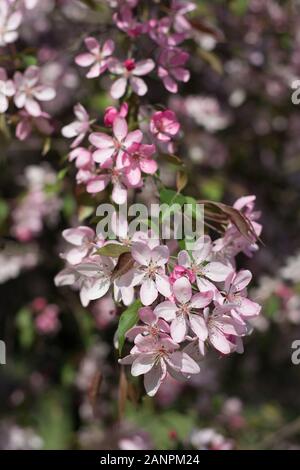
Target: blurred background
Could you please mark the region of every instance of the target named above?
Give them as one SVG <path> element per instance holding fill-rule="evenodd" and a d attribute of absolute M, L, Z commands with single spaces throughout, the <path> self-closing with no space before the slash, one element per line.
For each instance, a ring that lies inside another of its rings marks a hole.
<path fill-rule="evenodd" d="M 87 35 L 110 34 L 108 9 L 93 11 L 94 2 L 40 0 L 36 8 L 29 12 L 21 28 L 18 42 L 25 65 L 40 63 L 43 75 L 54 84 L 58 92 L 55 100 L 47 104 L 47 110 L 54 118 L 51 137 L 43 138 L 34 133 L 24 143 L 8 136 L 0 117 L 0 187 L 0 229 L 1 239 L 0 262 L 0 338 L 6 342 L 6 365 L 0 365 L 0 449 L 300 449 L 300 366 L 292 365 L 292 342 L 300 337 L 300 105 L 292 102 L 293 84 L 300 76 L 300 6 L 298 1 L 260 0 L 203 0 L 198 2 L 198 13 L 204 22 L 194 19 L 195 39 L 189 64 L 192 74 L 190 82 L 181 87 L 180 94 L 170 97 L 159 82 L 149 78 L 150 100 L 167 105 L 177 113 L 182 129 L 177 152 L 184 160 L 190 174 L 186 194 L 232 204 L 240 196 L 254 194 L 263 225 L 262 244 L 253 258 L 241 257 L 240 265 L 253 271 L 251 298 L 263 305 L 262 315 L 253 322 L 253 334 L 245 340 L 245 353 L 224 359 L 208 353 L 199 376 L 182 385 L 169 378 L 154 399 L 143 396 L 141 384 L 121 374 L 112 342 L 118 319 L 114 305 L 109 297 L 93 302 L 86 309 L 81 306 L 77 292 L 54 286 L 53 279 L 63 264 L 58 254 L 64 249 L 60 231 L 77 223 L 89 224 L 95 214 L 96 201 L 76 187 L 73 166 L 65 161 L 69 146 L 60 133 L 61 126 L 73 121 L 73 105 L 80 101 L 96 119 L 102 119 L 104 108 L 112 103 L 107 92 L 109 84 L 107 78 L 89 81 L 74 63 L 74 57 L 82 47 L 82 39 Z M 161 161 L 163 179 L 170 187 L 175 183 L 176 173 L 168 162 Z M 126 402 L 120 392 L 125 386 L 129 398 Z"/>

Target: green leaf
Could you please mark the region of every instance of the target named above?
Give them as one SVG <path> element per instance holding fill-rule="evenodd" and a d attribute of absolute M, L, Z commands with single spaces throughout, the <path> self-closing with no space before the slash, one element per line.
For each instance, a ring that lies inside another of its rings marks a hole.
<path fill-rule="evenodd" d="M 29 349 L 32 344 L 34 340 L 35 332 L 33 323 L 33 319 L 31 311 L 27 308 L 23 308 L 17 313 L 16 320 L 16 324 L 19 334 L 19 340 L 21 345 L 23 349 Z"/>
<path fill-rule="evenodd" d="M 4 199 L 0 199 L 0 223 L 4 222 L 8 215 L 9 211 L 8 205 L 5 201 Z"/>
<path fill-rule="evenodd" d="M 160 192 L 160 201 L 163 203 L 170 205 L 174 204 L 178 204 L 182 206 L 185 202 L 186 198 L 181 194 L 173 190 L 164 188 Z"/>
<path fill-rule="evenodd" d="M 78 212 L 78 218 L 80 222 L 81 222 L 89 217 L 94 213 L 95 209 L 95 207 L 93 206 L 80 206 Z"/>
<path fill-rule="evenodd" d="M 122 313 L 120 317 L 117 331 L 117 335 L 119 346 L 119 354 L 121 354 L 124 344 L 125 340 L 125 336 L 128 330 L 136 324 L 138 320 L 138 310 L 142 305 L 141 300 L 137 300 L 132 304 Z"/>
<path fill-rule="evenodd" d="M 97 250 L 97 254 L 107 256 L 114 257 L 118 257 L 122 254 L 125 253 L 130 252 L 130 250 L 128 246 L 115 244 L 113 242 L 102 247 Z"/>
<path fill-rule="evenodd" d="M 33 66 L 37 65 L 37 58 L 35 56 L 28 54 L 24 55 L 23 55 L 22 59 L 26 67 Z"/>
<path fill-rule="evenodd" d="M 66 167 L 64 168 L 58 172 L 57 179 L 60 180 L 58 181 L 63 180 L 67 173 L 69 169 L 70 168 Z"/>

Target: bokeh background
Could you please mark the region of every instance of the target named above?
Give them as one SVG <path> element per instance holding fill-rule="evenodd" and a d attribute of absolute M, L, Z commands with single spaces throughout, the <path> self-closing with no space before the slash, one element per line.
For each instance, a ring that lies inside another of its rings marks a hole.
<path fill-rule="evenodd" d="M 37 8 L 29 12 L 22 26 L 18 43 L 23 52 L 22 60 L 28 65 L 38 61 L 46 78 L 54 84 L 58 92 L 56 99 L 47 104 L 47 109 L 54 117 L 54 133 L 46 139 L 34 134 L 23 143 L 8 135 L 0 116 L 0 183 L 1 187 L 0 214 L 1 247 L 0 256 L 0 338 L 6 342 L 7 364 L 0 366 L 0 448 L 5 449 L 262 449 L 300 449 L 300 366 L 291 364 L 292 342 L 300 336 L 300 106 L 292 102 L 292 83 L 300 77 L 300 6 L 298 1 L 254 0 L 203 0 L 198 2 L 199 12 L 212 29 L 195 23 L 196 37 L 189 64 L 192 74 L 191 81 L 170 99 L 159 82 L 149 79 L 150 99 L 173 108 L 183 126 L 178 152 L 184 160 L 189 172 L 188 194 L 231 204 L 242 195 L 255 194 L 263 225 L 262 244 L 253 258 L 240 258 L 241 265 L 253 271 L 252 298 L 263 305 L 262 315 L 253 322 L 253 333 L 245 342 L 245 354 L 220 359 L 209 354 L 203 362 L 201 374 L 186 384 L 179 384 L 171 379 L 163 385 L 154 399 L 143 397 L 141 383 L 132 380 L 127 383 L 128 399 L 125 404 L 118 385 L 126 380 L 118 365 L 112 342 L 118 319 L 110 299 L 93 302 L 85 310 L 80 304 L 77 293 L 67 288 L 55 288 L 53 278 L 63 266 L 58 254 L 64 249 L 60 231 L 79 222 L 88 224 L 95 214 L 95 199 L 91 199 L 75 185 L 74 168 L 66 162 L 67 143 L 60 133 L 61 126 L 72 121 L 72 108 L 79 100 L 97 118 L 101 119 L 105 107 L 110 104 L 107 78 L 88 82 L 73 61 L 86 34 L 110 33 L 107 9 L 94 10 L 96 2 L 40 0 Z M 161 161 L 163 179 L 171 186 L 176 175 L 169 163 Z"/>

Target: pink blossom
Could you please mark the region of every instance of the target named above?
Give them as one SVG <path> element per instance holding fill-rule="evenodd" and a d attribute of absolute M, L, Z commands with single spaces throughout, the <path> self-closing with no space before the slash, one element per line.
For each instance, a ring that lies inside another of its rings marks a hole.
<path fill-rule="evenodd" d="M 95 146 L 97 150 L 93 152 L 94 161 L 102 165 L 111 165 L 113 155 L 117 156 L 120 152 L 122 154 L 135 142 L 140 143 L 143 136 L 141 130 L 136 130 L 128 133 L 128 128 L 126 120 L 122 117 L 117 116 L 114 120 L 113 125 L 113 137 L 103 133 L 97 132 L 91 134 L 89 138 L 91 144 Z"/>
<path fill-rule="evenodd" d="M 0 114 L 6 112 L 8 108 L 9 104 L 8 98 L 13 96 L 15 92 L 15 89 L 14 84 L 12 80 L 8 80 L 6 72 L 4 68 L 0 68 Z"/>
<path fill-rule="evenodd" d="M 155 112 L 151 118 L 150 125 L 150 130 L 155 136 L 159 140 L 163 142 L 168 142 L 179 132 L 180 126 L 179 122 L 178 122 L 175 114 L 173 111 L 166 109 L 168 110 Z"/>
<path fill-rule="evenodd" d="M 195 274 L 197 285 L 200 292 L 213 290 L 211 291 L 217 292 L 217 287 L 210 281 L 217 282 L 224 281 L 232 271 L 232 267 L 228 266 L 221 262 L 217 261 L 211 261 L 213 250 L 211 240 L 209 236 L 203 236 L 198 239 L 191 254 L 184 250 L 178 254 L 178 260 L 179 264 L 191 270 Z"/>
<path fill-rule="evenodd" d="M 104 170 L 102 174 L 90 178 L 87 183 L 87 192 L 92 194 L 97 193 L 103 191 L 111 181 L 113 188 L 111 196 L 113 201 L 117 204 L 123 204 L 127 199 L 127 193 L 129 188 L 135 187 L 139 187 L 140 185 L 133 186 L 128 180 L 125 170 L 125 168 L 119 168 L 110 164 L 110 168 Z"/>
<path fill-rule="evenodd" d="M 51 135 L 54 129 L 50 122 L 51 116 L 47 113 L 42 111 L 40 115 L 37 117 L 31 115 L 24 109 L 18 112 L 20 119 L 16 127 L 16 136 L 19 140 L 23 141 L 27 139 L 31 134 L 34 128 L 38 131 L 43 135 Z"/>
<path fill-rule="evenodd" d="M 56 305 L 48 304 L 42 311 L 35 319 L 35 325 L 38 332 L 42 334 L 51 334 L 56 333 L 60 326 L 60 323 L 58 318 L 59 310 Z"/>
<path fill-rule="evenodd" d="M 74 106 L 74 114 L 77 119 L 71 123 L 66 126 L 62 127 L 62 135 L 67 138 L 75 138 L 71 145 L 71 148 L 77 147 L 83 140 L 85 136 L 90 129 L 90 122 L 91 124 L 90 118 L 87 112 L 83 106 L 79 103 Z"/>
<path fill-rule="evenodd" d="M 173 21 L 171 16 L 166 16 L 158 20 L 151 18 L 147 23 L 149 35 L 159 46 L 164 47 L 173 47 L 181 43 L 186 37 L 186 33 L 178 33 L 173 31 Z"/>
<path fill-rule="evenodd" d="M 113 17 L 115 23 L 119 29 L 127 33 L 129 37 L 135 38 L 139 36 L 147 31 L 147 25 L 143 23 L 137 21 L 137 20 L 133 15 L 131 8 L 127 6 L 123 6 Z"/>
<path fill-rule="evenodd" d="M 39 312 L 43 310 L 46 306 L 47 304 L 47 300 L 43 297 L 36 297 L 31 303 L 31 307 L 35 312 Z"/>
<path fill-rule="evenodd" d="M 155 153 L 155 145 L 143 144 L 135 142 L 120 156 L 120 165 L 125 167 L 125 172 L 129 183 L 135 186 L 141 183 L 142 172 L 152 175 L 157 171 L 157 163 L 152 157 L 153 153 Z"/>
<path fill-rule="evenodd" d="M 91 37 L 87 37 L 85 40 L 85 44 L 89 52 L 78 55 L 75 59 L 76 64 L 83 67 L 91 67 L 89 71 L 86 76 L 88 78 L 95 78 L 99 76 L 107 70 L 109 63 L 109 58 L 112 54 L 114 50 L 114 42 L 110 39 L 104 42 L 102 47 L 95 38 Z"/>
<path fill-rule="evenodd" d="M 220 297 L 220 301 L 224 303 L 225 306 L 227 302 L 232 305 L 232 310 L 238 315 L 234 315 L 235 318 L 248 319 L 257 316 L 260 312 L 261 306 L 247 298 L 247 292 L 246 287 L 250 282 L 252 278 L 252 273 L 248 270 L 242 270 L 236 273 L 232 272 L 228 277 L 225 282 L 224 291 L 223 296 Z"/>
<path fill-rule="evenodd" d="M 180 346 L 169 338 L 165 337 L 155 340 L 149 336 L 145 337 L 138 335 L 135 341 L 135 345 L 132 349 L 129 355 L 118 361 L 122 364 L 132 364 L 131 369 L 132 376 L 137 376 L 144 375 L 144 384 L 146 392 L 149 396 L 154 396 L 168 373 L 172 376 L 186 378 L 193 374 L 198 374 L 200 371 L 199 365 L 189 356 L 184 352 L 178 350 Z"/>
<path fill-rule="evenodd" d="M 90 301 L 98 299 L 104 296 L 108 291 L 111 285 L 111 277 L 114 266 L 113 261 L 109 258 L 104 256 L 94 255 L 94 256 L 77 265 L 67 267 L 55 276 L 55 282 L 56 286 L 72 285 L 76 284 L 80 290 L 80 297 L 82 305 L 86 307 Z"/>
<path fill-rule="evenodd" d="M 66 253 L 61 256 L 66 259 L 70 264 L 74 265 L 82 262 L 84 258 L 92 254 L 99 248 L 104 245 L 104 240 L 100 237 L 96 237 L 94 230 L 89 227 L 85 226 L 81 226 L 64 230 L 62 234 L 65 240 L 69 243 L 75 247 L 71 249 Z"/>
<path fill-rule="evenodd" d="M 208 340 L 213 347 L 223 354 L 229 354 L 235 349 L 234 338 L 240 336 L 244 336 L 247 332 L 247 327 L 241 324 L 230 316 L 231 305 L 218 306 L 210 313 L 209 309 L 205 309 L 204 312 L 205 325 L 203 325 L 201 337 L 199 335 L 199 340 L 202 341 Z"/>
<path fill-rule="evenodd" d="M 118 78 L 113 84 L 110 91 L 111 95 L 114 99 L 118 99 L 122 97 L 125 93 L 128 82 L 128 80 L 133 91 L 133 92 L 141 96 L 145 95 L 148 89 L 146 83 L 139 77 L 145 75 L 149 73 L 154 69 L 155 65 L 154 61 L 151 59 L 147 59 L 137 62 L 133 59 L 126 59 L 123 63 L 116 59 L 112 59 L 109 64 L 109 68 L 110 72 L 116 75 L 121 75 L 121 78 Z"/>
<path fill-rule="evenodd" d="M 205 320 L 199 311 L 208 305 L 209 305 L 213 297 L 213 292 L 198 293 L 192 296 L 192 288 L 190 283 L 187 278 L 181 277 L 180 279 L 176 280 L 173 286 L 174 302 L 169 301 L 165 301 L 161 303 L 154 309 L 154 313 L 167 321 L 171 321 L 171 335 L 174 341 L 179 343 L 184 340 L 188 332 L 189 327 L 201 340 L 203 340 L 205 328 Z"/>
<path fill-rule="evenodd" d="M 146 243 L 140 242 L 136 242 L 132 244 L 132 248 L 131 255 L 138 265 L 135 267 L 126 274 L 120 277 L 118 284 L 123 287 L 141 285 L 140 292 L 140 297 L 143 304 L 147 306 L 153 303 L 156 299 L 159 293 L 166 297 L 170 297 L 171 293 L 169 281 L 165 273 L 165 266 L 169 258 L 169 249 L 165 246 L 157 246 L 151 249 Z"/>
<path fill-rule="evenodd" d="M 143 325 L 137 325 L 127 331 L 126 336 L 131 342 L 140 334 L 144 336 L 150 335 L 153 339 L 169 336 L 170 328 L 167 322 L 157 316 L 150 307 L 141 307 L 138 312 L 140 320 L 145 324 Z"/>
<path fill-rule="evenodd" d="M 110 293 L 105 295 L 105 296 L 98 300 L 94 302 L 93 306 L 92 306 L 91 310 L 95 319 L 97 327 L 102 330 L 106 328 L 116 317 L 117 309 L 116 305 Z"/>
<path fill-rule="evenodd" d="M 195 3 L 193 2 L 178 0 L 172 0 L 171 7 L 173 18 L 174 29 L 179 33 L 188 33 L 192 30 L 192 26 L 186 18 L 185 15 L 193 11 L 197 8 Z"/>
<path fill-rule="evenodd" d="M 48 101 L 53 99 L 56 94 L 53 88 L 40 84 L 40 71 L 38 67 L 34 66 L 30 66 L 25 70 L 24 74 L 15 71 L 14 80 L 16 91 L 14 98 L 15 105 L 19 108 L 24 108 L 31 115 L 35 117 L 40 116 L 42 112 L 40 105 L 38 101 Z"/>
<path fill-rule="evenodd" d="M 164 48 L 159 57 L 158 75 L 163 81 L 165 87 L 169 92 L 173 93 L 177 93 L 178 89 L 177 81 L 183 82 L 187 82 L 190 78 L 190 74 L 188 70 L 184 68 L 184 66 L 190 55 L 178 48 Z"/>
<path fill-rule="evenodd" d="M 114 121 L 117 116 L 124 118 L 127 116 L 128 110 L 128 104 L 126 103 L 122 103 L 119 112 L 116 107 L 110 106 L 105 109 L 104 116 L 104 125 L 107 127 L 112 127 Z"/>
<path fill-rule="evenodd" d="M 13 11 L 8 4 L 6 0 L 2 0 L 0 3 L 0 48 L 8 44 L 12 43 L 16 41 L 18 37 L 18 32 L 17 30 L 21 23 L 22 19 L 22 14 L 20 10 Z"/>
<path fill-rule="evenodd" d="M 93 162 L 92 153 L 90 150 L 86 149 L 83 147 L 77 147 L 70 152 L 69 157 L 69 161 L 74 161 L 75 159 L 75 164 L 76 168 L 81 169 L 91 169 L 93 166 Z"/>

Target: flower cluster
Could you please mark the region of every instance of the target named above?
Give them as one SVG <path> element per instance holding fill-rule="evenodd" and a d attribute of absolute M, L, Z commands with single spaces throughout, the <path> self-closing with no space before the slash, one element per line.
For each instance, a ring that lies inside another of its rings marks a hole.
<path fill-rule="evenodd" d="M 33 10 L 37 5 L 37 0 L 0 0 L 0 51 L 7 55 L 9 59 L 9 66 L 6 68 L 0 66 L 0 115 L 4 113 L 7 117 L 7 124 L 16 124 L 15 134 L 18 139 L 23 141 L 29 137 L 33 130 L 37 131 L 41 134 L 47 136 L 53 132 L 54 128 L 51 122 L 51 117 L 42 107 L 42 103 L 53 100 L 56 96 L 56 92 L 54 88 L 45 84 L 41 74 L 41 68 L 36 65 L 25 66 L 19 59 L 11 44 L 17 40 L 19 35 L 18 30 L 21 25 L 24 16 L 27 10 Z"/>
<path fill-rule="evenodd" d="M 257 221 L 259 214 L 254 207 L 255 195 L 238 199 L 229 213 L 234 214 L 235 218 L 224 212 L 212 220 L 221 221 L 222 236 L 212 239 L 208 233 L 197 237 L 191 251 L 184 242 L 180 246 L 175 242 L 175 251 L 163 241 L 153 237 L 150 229 L 148 233 L 136 232 L 132 238 L 128 238 L 126 221 L 122 230 L 116 229 L 117 240 L 113 243 L 118 255 L 110 253 L 112 244 L 88 226 L 83 225 L 65 230 L 62 237 L 72 246 L 61 254 L 67 265 L 55 278 L 56 286 L 69 285 L 80 291 L 81 304 L 85 307 L 93 300 L 105 299 L 111 312 L 111 300 L 129 307 L 122 315 L 126 315 L 135 307 L 138 319 L 125 333 L 123 338 L 117 337 L 116 343 L 126 339 L 134 344 L 129 354 L 120 360 L 120 364 L 130 364 L 132 376 L 144 375 L 145 391 L 152 397 L 167 378 L 182 380 L 200 373 L 200 363 L 209 347 L 221 355 L 243 351 L 243 337 L 250 333 L 249 320 L 259 314 L 260 306 L 247 297 L 247 287 L 252 277 L 250 271 L 236 268 L 236 255 L 242 252 L 249 256 L 258 248 L 256 243 L 261 233 L 261 226 Z M 130 200 L 131 194 L 143 187 L 146 175 L 159 189 L 160 181 L 158 158 L 167 153 L 174 159 L 174 141 L 180 130 L 180 125 L 174 110 L 158 105 L 146 104 L 140 99 L 150 92 L 150 81 L 159 78 L 167 92 L 178 93 L 178 82 L 187 82 L 191 76 L 186 66 L 190 55 L 180 47 L 183 41 L 193 37 L 195 33 L 187 15 L 195 9 L 194 3 L 172 0 L 166 10 L 158 4 L 153 4 L 142 20 L 138 15 L 137 0 L 123 2 L 108 2 L 113 9 L 113 20 L 117 30 L 115 34 L 126 35 L 131 45 L 125 57 L 117 46 L 117 38 L 99 40 L 90 36 L 84 40 L 87 51 L 75 56 L 77 66 L 88 68 L 86 78 L 95 79 L 107 73 L 111 79 L 110 96 L 119 103 L 113 104 L 104 109 L 103 124 L 92 117 L 82 104 L 78 103 L 74 108 L 75 120 L 61 129 L 63 136 L 72 140 L 68 159 L 75 163 L 77 184 L 85 186 L 87 193 L 94 195 L 105 190 L 115 204 L 120 205 Z M 221 129 L 227 125 L 227 118 L 217 119 L 220 111 L 215 101 L 205 99 L 202 114 L 209 113 L 212 129 Z M 144 41 L 147 46 L 142 57 L 134 43 Z M 181 170 L 185 167 L 178 159 Z"/>
<path fill-rule="evenodd" d="M 61 201 L 56 194 L 51 192 L 51 185 L 55 184 L 56 179 L 56 175 L 47 165 L 41 166 L 30 165 L 26 169 L 24 183 L 26 187 L 26 192 L 16 204 L 12 212 L 12 219 L 11 234 L 18 240 L 22 242 L 27 242 L 40 235 L 45 221 L 51 225 L 56 221 L 61 204 Z"/>
<path fill-rule="evenodd" d="M 128 190 L 132 188 L 141 188 L 143 184 L 143 176 L 156 174 L 158 166 L 154 157 L 159 143 L 171 143 L 172 139 L 178 134 L 180 127 L 174 112 L 168 109 L 154 112 L 148 120 L 147 136 L 139 129 L 129 131 L 126 118 L 128 111 L 128 103 L 123 103 L 119 109 L 111 106 L 106 109 L 104 115 L 104 123 L 107 128 L 108 132 L 92 132 L 98 126 L 89 116 L 86 110 L 80 103 L 73 108 L 76 120 L 64 127 L 61 133 L 68 138 L 74 138 L 69 155 L 69 161 L 75 161 L 77 172 L 76 179 L 79 184 L 84 184 L 88 193 L 94 194 L 103 191 L 110 183 L 112 186 L 112 200 L 117 204 L 123 204 L 127 199 Z M 87 147 L 79 146 L 86 137 L 90 145 Z"/>

